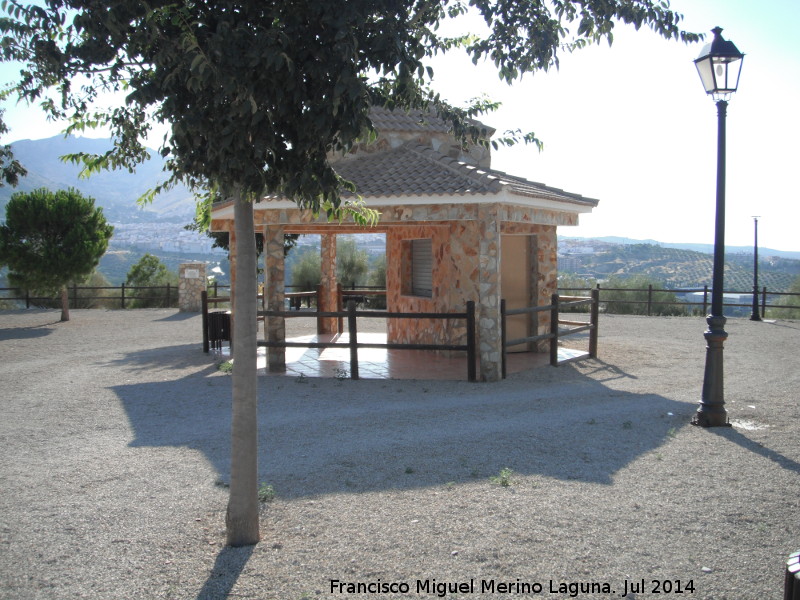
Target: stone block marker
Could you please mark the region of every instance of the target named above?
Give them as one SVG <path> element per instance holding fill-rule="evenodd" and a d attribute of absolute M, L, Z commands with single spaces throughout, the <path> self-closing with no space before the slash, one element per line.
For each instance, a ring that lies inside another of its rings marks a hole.
<path fill-rule="evenodd" d="M 179 267 L 179 312 L 200 312 L 202 308 L 201 294 L 206 288 L 206 264 L 199 262 L 194 262 L 190 263 L 182 263 Z"/>

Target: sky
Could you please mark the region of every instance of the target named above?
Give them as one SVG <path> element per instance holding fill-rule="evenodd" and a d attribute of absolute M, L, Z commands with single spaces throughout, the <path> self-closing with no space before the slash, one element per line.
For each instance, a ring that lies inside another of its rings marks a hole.
<path fill-rule="evenodd" d="M 510 86 L 500 81 L 490 64 L 474 66 L 467 58 L 455 55 L 434 61 L 434 85 L 443 97 L 458 104 L 482 93 L 503 103 L 499 110 L 481 118 L 499 132 L 511 129 L 534 132 L 544 143 L 544 151 L 521 145 L 493 151 L 492 168 L 599 200 L 592 214 L 580 215 L 580 226 L 559 228 L 559 235 L 590 237 L 617 236 L 673 243 L 714 243 L 717 148 L 717 110 L 712 98 L 705 94 L 693 62 L 703 45 L 668 41 L 648 30 L 618 25 L 611 48 L 605 43 L 561 56 L 559 69 L 527 76 Z M 739 89 L 729 102 L 727 122 L 726 245 L 753 246 L 754 216 L 758 216 L 758 246 L 800 252 L 800 198 L 795 175 L 800 169 L 800 47 L 800 3 L 795 0 L 671 0 L 672 9 L 684 15 L 683 29 L 707 33 L 715 26 L 745 54 Z M 6 120 L 11 130 L 1 142 L 57 136 L 64 125 L 48 123 L 38 109 L 6 104 Z M 8 81 L 7 72 L 0 70 L 0 81 Z"/>

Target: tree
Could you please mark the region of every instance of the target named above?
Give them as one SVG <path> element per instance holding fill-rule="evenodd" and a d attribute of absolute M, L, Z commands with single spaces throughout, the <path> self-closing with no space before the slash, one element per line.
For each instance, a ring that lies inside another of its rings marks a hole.
<path fill-rule="evenodd" d="M 359 284 L 362 284 L 369 270 L 369 257 L 366 251 L 358 248 L 354 239 L 350 238 L 337 238 L 337 280 L 344 288 L 349 288 Z"/>
<path fill-rule="evenodd" d="M 135 290 L 132 297 L 137 299 L 130 305 L 136 308 L 161 307 L 170 305 L 166 289 L 161 289 L 168 285 L 173 286 L 177 294 L 178 276 L 175 272 L 170 272 L 167 268 L 156 256 L 146 253 L 129 270 L 126 277 L 126 285 L 143 288 L 158 288 L 154 289 Z"/>
<path fill-rule="evenodd" d="M 787 309 L 778 309 L 770 310 L 770 313 L 783 319 L 795 319 L 800 318 L 800 276 L 796 277 L 788 291 L 792 294 L 798 294 L 785 297 L 779 297 L 779 304 L 794 307 Z"/>
<path fill-rule="evenodd" d="M 297 291 L 315 291 L 321 280 L 321 259 L 318 247 L 304 250 L 300 255 L 292 268 L 292 287 Z"/>
<path fill-rule="evenodd" d="M 613 275 L 602 287 L 610 289 L 601 291 L 601 298 L 606 307 L 606 312 L 614 314 L 636 314 L 641 315 L 648 314 L 648 303 L 650 306 L 650 314 L 664 316 L 683 316 L 687 314 L 686 307 L 679 305 L 677 297 L 674 292 L 664 290 L 661 283 L 650 280 L 646 275 L 639 274 L 624 278 Z M 650 296 L 649 286 L 652 286 L 652 296 Z"/>
<path fill-rule="evenodd" d="M 6 184 L 15 187 L 18 183 L 19 177 L 27 175 L 27 172 L 18 161 L 13 158 L 13 153 L 9 145 L 0 146 L 0 187 Z M 8 132 L 8 127 L 3 121 L 3 115 L 4 111 L 0 109 L 0 135 Z M 0 91 L 0 100 L 4 94 Z"/>
<path fill-rule="evenodd" d="M 8 279 L 12 286 L 44 294 L 55 294 L 61 291 L 62 322 L 70 319 L 66 284 L 73 280 L 81 280 L 90 275 L 107 249 L 114 228 L 107 224 L 101 208 L 95 208 L 93 199 L 84 197 L 75 189 L 52 192 L 42 188 L 27 193 L 14 193 L 6 207 L 6 223 L 0 227 L 0 265 L 6 265 L 9 270 Z"/>
<path fill-rule="evenodd" d="M 465 0 L 362 0 L 336 1 L 188 0 L 47 0 L 46 8 L 4 0 L 10 18 L 0 21 L 2 59 L 23 62 L 22 78 L 13 89 L 22 100 L 40 101 L 51 117 L 71 119 L 69 133 L 100 123 L 111 127 L 116 147 L 102 156 L 74 155 L 90 171 L 102 168 L 133 168 L 147 155 L 142 139 L 153 118 L 171 125 L 160 152 L 168 158 L 169 182 L 182 181 L 197 188 L 214 189 L 234 202 L 238 273 L 255 273 L 255 244 L 240 242 L 254 239 L 251 200 L 265 194 L 281 194 L 312 210 L 336 219 L 346 207 L 358 222 L 369 222 L 376 214 L 341 201 L 341 191 L 354 187 L 340 179 L 328 159 L 331 152 L 345 152 L 358 140 L 374 134 L 369 116 L 370 106 L 432 110 L 452 126 L 455 136 L 465 142 L 486 143 L 487 133 L 468 119 L 495 105 L 479 99 L 463 109 L 449 106 L 429 87 L 433 74 L 425 61 L 434 54 L 461 47 L 475 60 L 491 59 L 501 78 L 510 83 L 525 73 L 558 65 L 558 50 L 571 50 L 606 39 L 610 42 L 617 20 L 638 27 L 647 25 L 665 37 L 694 41 L 700 37 L 680 30 L 680 18 L 663 0 L 560 0 L 553 2 L 506 0 L 469 0 L 469 5 L 484 17 L 488 33 L 447 38 L 437 34 L 440 23 L 463 15 L 470 8 Z M 237 276 L 234 295 L 233 448 L 227 537 L 230 545 L 249 544 L 258 541 L 257 473 L 250 458 L 256 451 L 254 430 L 243 426 L 255 423 L 255 279 Z M 105 111 L 93 102 L 101 91 L 125 91 L 124 101 Z M 535 135 L 509 131 L 495 143 L 537 142 Z"/>

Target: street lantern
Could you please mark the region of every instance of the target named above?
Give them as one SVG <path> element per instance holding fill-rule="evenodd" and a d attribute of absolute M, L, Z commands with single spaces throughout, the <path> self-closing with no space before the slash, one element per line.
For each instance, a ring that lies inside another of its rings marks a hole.
<path fill-rule="evenodd" d="M 737 90 L 744 55 L 736 47 L 732 42 L 724 40 L 721 35 L 722 28 L 717 27 L 712 30 L 715 38 L 702 49 L 700 56 L 694 61 L 707 94 L 711 94 L 715 101 L 728 100 L 733 92 Z"/>
<path fill-rule="evenodd" d="M 732 42 L 724 40 L 721 35 L 722 29 L 717 27 L 712 30 L 715 38 L 702 49 L 699 57 L 694 61 L 705 90 L 716 101 L 718 116 L 716 216 L 712 285 L 711 313 L 707 318 L 708 329 L 704 334 L 707 344 L 703 387 L 700 405 L 692 420 L 693 424 L 709 427 L 730 425 L 724 403 L 723 366 L 723 346 L 728 334 L 723 330 L 726 320 L 723 314 L 725 205 L 725 165 L 727 101 L 738 86 L 743 56 Z"/>

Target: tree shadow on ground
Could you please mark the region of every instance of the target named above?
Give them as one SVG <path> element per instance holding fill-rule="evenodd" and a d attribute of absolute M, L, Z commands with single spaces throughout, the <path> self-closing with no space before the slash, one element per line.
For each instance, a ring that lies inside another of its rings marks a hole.
<path fill-rule="evenodd" d="M 206 581 L 197 596 L 197 600 L 222 600 L 229 597 L 233 588 L 253 553 L 255 546 L 248 546 L 237 548 L 226 546 L 220 552 L 216 559 L 215 564 Z"/>
<path fill-rule="evenodd" d="M 54 321 L 56 322 L 39 325 L 14 328 L 0 328 L 0 341 L 32 339 L 44 337 L 51 334 L 55 331 L 53 327 L 61 321 Z"/>
<path fill-rule="evenodd" d="M 518 379 L 490 384 L 420 381 L 263 379 L 259 380 L 259 479 L 273 485 L 280 498 L 296 498 L 327 494 L 418 488 L 486 479 L 507 467 L 518 473 L 610 485 L 617 471 L 668 441 L 677 429 L 688 424 L 692 406 L 655 394 L 636 394 L 615 390 L 564 365 L 541 383 Z M 136 435 L 131 447 L 189 447 L 203 453 L 223 483 L 229 481 L 231 378 L 204 370 L 182 379 L 114 386 Z M 134 353 L 135 368 L 144 368 L 154 357 L 149 353 Z"/>

